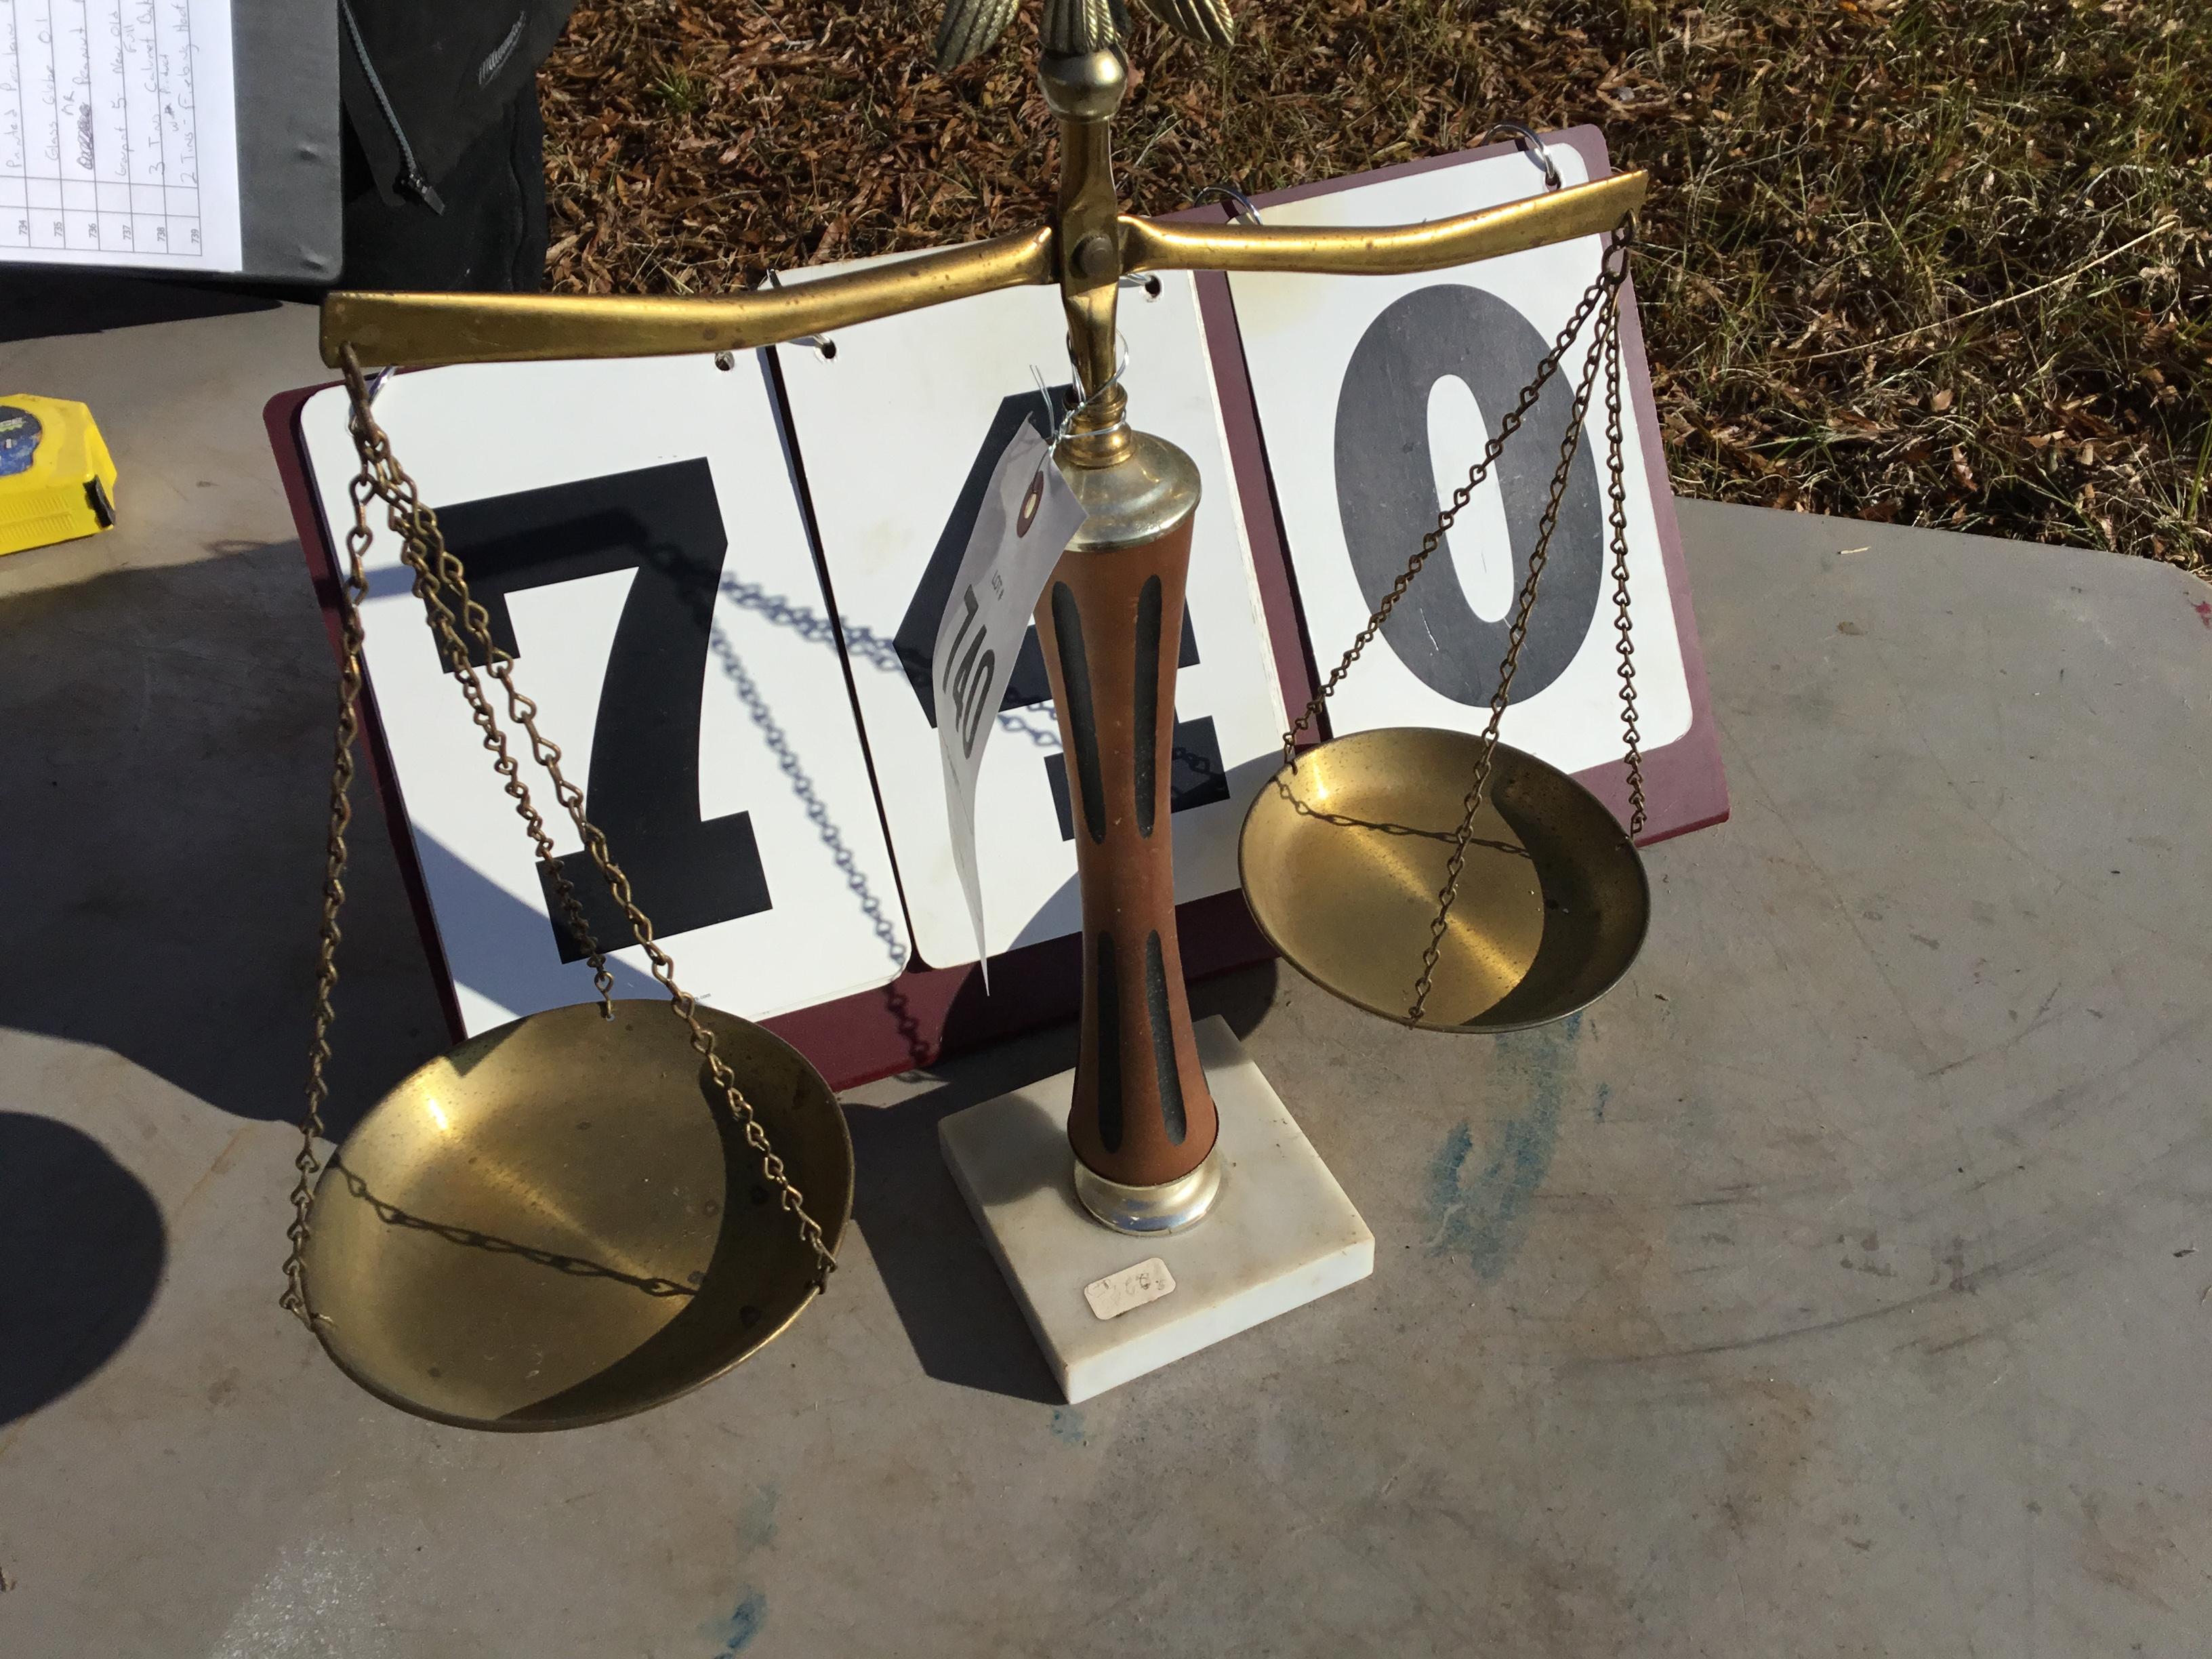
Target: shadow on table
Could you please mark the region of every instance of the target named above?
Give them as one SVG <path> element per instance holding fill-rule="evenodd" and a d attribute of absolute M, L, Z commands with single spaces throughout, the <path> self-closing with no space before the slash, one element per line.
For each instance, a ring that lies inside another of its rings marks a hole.
<path fill-rule="evenodd" d="M 892 1106 L 848 1105 L 855 1160 L 854 1217 L 925 1374 L 939 1381 L 1043 1404 L 1062 1399 L 1014 1298 L 951 1178 L 939 1148 L 938 1125 L 955 1112 L 1064 1070 L 1074 1063 L 1075 1030 L 1063 1024 L 936 1066 L 937 1086 Z M 1279 968 L 1273 962 L 1223 975 L 1190 988 L 1194 1018 L 1219 1014 L 1244 1038 L 1260 1024 L 1273 1002 Z"/>
<path fill-rule="evenodd" d="M 0 600 L 0 914 L 9 918 L 9 950 L 0 953 L 0 1024 L 112 1051 L 219 1109 L 250 1119 L 293 1119 L 300 1109 L 314 972 L 336 694 L 336 669 L 296 543 L 239 548 L 226 543 L 198 562 L 114 573 Z M 447 1044 L 447 1029 L 378 805 L 365 774 L 356 781 L 328 1125 L 339 1134 L 394 1082 Z"/>
<path fill-rule="evenodd" d="M 27 1414 L 86 1380 L 114 1354 L 142 1320 L 155 1295 L 166 1257 L 165 1229 L 151 1193 L 89 1135 L 46 1116 L 0 1109 L 0 1427 Z"/>
<path fill-rule="evenodd" d="M 287 299 L 313 299 L 315 291 L 286 285 L 240 283 L 205 283 L 149 276 L 33 265 L 0 269 L 0 342 L 99 332 L 110 329 L 270 310 Z"/>

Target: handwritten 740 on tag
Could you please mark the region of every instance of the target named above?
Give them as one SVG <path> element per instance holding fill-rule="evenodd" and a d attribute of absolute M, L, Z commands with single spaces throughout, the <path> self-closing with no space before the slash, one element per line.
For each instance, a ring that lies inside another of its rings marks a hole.
<path fill-rule="evenodd" d="M 1107 1321 L 1167 1296 L 1176 1287 L 1171 1274 L 1163 1259 L 1155 1257 L 1098 1279 L 1085 1287 L 1085 1297 L 1099 1321 Z"/>

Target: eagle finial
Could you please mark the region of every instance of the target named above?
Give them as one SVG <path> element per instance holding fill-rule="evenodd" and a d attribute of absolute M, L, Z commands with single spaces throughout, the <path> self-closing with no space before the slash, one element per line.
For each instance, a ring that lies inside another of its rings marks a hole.
<path fill-rule="evenodd" d="M 1124 0 L 1045 0 L 1041 43 L 1047 52 L 1060 55 L 1082 55 L 1121 46 L 1126 40 L 1131 20 Z M 940 70 L 949 70 L 973 60 L 998 40 L 1012 19 L 1020 0 L 947 0 L 933 58 Z M 1234 40 L 1234 25 L 1225 0 L 1134 0 L 1139 9 L 1175 32 L 1203 46 L 1227 46 Z"/>

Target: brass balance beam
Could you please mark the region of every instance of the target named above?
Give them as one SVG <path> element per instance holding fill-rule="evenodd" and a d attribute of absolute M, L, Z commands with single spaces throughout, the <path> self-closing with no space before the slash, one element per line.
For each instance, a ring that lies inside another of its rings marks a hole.
<path fill-rule="evenodd" d="M 363 368 L 705 353 L 766 346 L 1012 287 L 1061 283 L 1055 233 L 1049 225 L 779 289 L 706 297 L 334 291 L 323 303 L 320 343 L 325 362 L 336 368 L 349 344 Z M 1509 204 L 1422 224 L 1358 228 L 1173 224 L 1127 215 L 1119 216 L 1120 274 L 1208 270 L 1348 275 L 1403 274 L 1447 268 L 1610 230 L 1645 200 L 1648 176 L 1640 170 Z"/>

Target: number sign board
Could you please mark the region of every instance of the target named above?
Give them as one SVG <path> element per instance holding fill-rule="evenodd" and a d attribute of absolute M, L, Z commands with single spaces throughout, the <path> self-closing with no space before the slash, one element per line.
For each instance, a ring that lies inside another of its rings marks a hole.
<path fill-rule="evenodd" d="M 976 783 L 977 838 L 993 975 L 985 997 L 948 827 L 930 657 L 994 460 L 1024 423 L 1041 433 L 1067 374 L 1057 295 L 1014 290 L 841 331 L 832 345 L 714 357 L 461 367 L 392 377 L 376 406 L 578 785 L 690 988 L 712 1004 L 772 1024 L 842 1086 L 1075 1010 L 1079 919 L 1067 784 L 1035 630 L 1019 645 Z M 1267 955 L 1237 896 L 1236 839 L 1247 802 L 1276 764 L 1282 729 L 1389 586 L 1599 265 L 1596 240 L 1402 279 L 1163 276 L 1157 292 L 1125 291 L 1121 323 L 1137 419 L 1193 456 L 1203 480 L 1181 647 L 1172 802 L 1185 961 L 1194 975 Z M 395 838 L 460 1035 L 592 995 L 589 969 L 420 612 L 394 537 L 378 518 L 369 561 L 368 740 Z M 1481 726 L 1562 432 L 1565 396 L 1547 397 L 1331 708 L 1335 732 L 1390 725 Z M 1624 306 L 1637 672 L 1654 839 L 1724 817 L 1726 802 L 1632 304 Z M 1620 718 L 1601 489 L 1602 410 L 1586 426 L 1504 735 L 1581 775 L 1620 811 Z M 1270 222 L 1391 222 L 1451 215 L 1541 188 L 1528 160 L 1501 148 L 1262 199 Z M 272 402 L 270 431 L 327 608 L 356 468 L 341 387 Z M 520 736 L 515 752 L 623 995 L 658 994 Z M 1551 140 L 1569 180 L 1604 173 L 1603 147 L 1587 129 Z"/>
<path fill-rule="evenodd" d="M 757 1018 L 821 1002 L 891 981 L 909 958 L 898 892 L 841 664 L 760 361 L 749 355 L 726 373 L 710 357 L 469 367 L 391 378 L 376 411 L 440 523 L 552 740 L 661 938 L 673 941 L 684 984 L 710 1003 Z M 465 1032 L 593 995 L 589 968 L 549 898 L 547 878 L 422 617 L 394 536 L 380 521 L 370 551 L 365 658 L 396 794 Z M 308 398 L 298 422 L 322 520 L 342 537 L 356 462 L 343 387 Z M 617 945 L 629 936 L 519 732 L 509 739 L 597 939 Z M 635 945 L 613 952 L 622 995 L 658 994 Z"/>
<path fill-rule="evenodd" d="M 1045 429 L 1048 406 L 1036 380 L 1065 381 L 1066 326 L 1056 290 L 1031 287 L 875 322 L 839 333 L 834 357 L 799 346 L 779 350 L 792 416 L 921 957 L 939 967 L 975 960 L 969 918 L 955 869 L 928 673 L 931 650 L 994 464 L 1022 423 Z M 1188 276 L 1169 276 L 1157 298 L 1132 289 L 1121 306 L 1133 401 L 1143 428 L 1179 446 L 1197 462 L 1204 495 L 1194 532 L 1179 677 L 1172 798 L 1178 901 L 1236 890 L 1236 836 L 1251 794 L 1277 766 L 1285 717 L 1194 291 Z M 989 952 L 1079 932 L 1073 829 L 1044 665 L 1032 627 L 1014 666 L 977 784 L 977 841 Z"/>
<path fill-rule="evenodd" d="M 1386 594 L 1599 272 L 1602 244 L 1594 236 L 1450 270 L 1357 280 L 1237 272 L 1227 278 L 1310 649 L 1326 674 Z M 1557 467 L 1574 381 L 1583 371 L 1595 325 L 1589 325 L 1433 559 L 1330 702 L 1333 734 L 1402 725 L 1482 730 L 1506 650 L 1508 626 Z M 1565 489 L 1501 737 L 1575 774 L 1617 807 L 1626 800 L 1616 621 L 1607 520 L 1602 374 Z M 1632 295 L 1623 295 L 1626 501 L 1637 699 L 1654 839 L 1717 820 L 1727 810 L 1717 744 L 1705 712 L 1704 677 Z M 1510 148 L 1386 169 L 1339 185 L 1289 191 L 1255 204 L 1271 224 L 1349 225 L 1431 220 L 1509 203 L 1542 187 L 1538 167 Z M 1547 141 L 1565 185 L 1608 173 L 1599 135 L 1585 127 Z"/>

